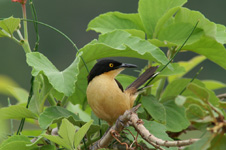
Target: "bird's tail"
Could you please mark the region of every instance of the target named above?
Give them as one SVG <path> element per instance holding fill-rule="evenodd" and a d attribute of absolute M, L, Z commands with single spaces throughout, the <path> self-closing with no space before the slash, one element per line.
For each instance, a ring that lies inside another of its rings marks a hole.
<path fill-rule="evenodd" d="M 148 81 L 146 80 L 148 80 L 152 77 L 154 76 L 154 72 L 157 70 L 158 66 L 154 66 L 156 67 L 151 67 L 149 68 L 141 75 L 132 83 L 127 87 L 125 91 L 128 90 L 133 89 L 137 91 L 135 92 L 139 91 L 138 88 L 142 85 Z"/>

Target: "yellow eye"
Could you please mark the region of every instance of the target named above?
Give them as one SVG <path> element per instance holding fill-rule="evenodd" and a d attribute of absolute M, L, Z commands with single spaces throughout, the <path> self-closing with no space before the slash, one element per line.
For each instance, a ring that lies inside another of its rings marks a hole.
<path fill-rule="evenodd" d="M 112 67 L 115 65 L 113 63 L 109 63 L 109 67 L 113 68 Z"/>

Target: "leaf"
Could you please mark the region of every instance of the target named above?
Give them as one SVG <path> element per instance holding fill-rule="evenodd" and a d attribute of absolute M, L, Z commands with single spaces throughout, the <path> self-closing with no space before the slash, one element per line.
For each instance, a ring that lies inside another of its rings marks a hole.
<path fill-rule="evenodd" d="M 0 93 L 5 94 L 11 96 L 12 96 L 18 100 L 20 102 L 26 102 L 28 98 L 28 92 L 25 90 L 19 87 L 18 86 L 14 81 L 9 78 L 5 76 L 0 76 Z"/>
<path fill-rule="evenodd" d="M 8 107 L 4 107 L 0 109 L 1 118 L 4 119 L 17 119 L 28 118 L 37 119 L 37 118 L 36 114 L 35 114 L 23 106 L 19 105 L 12 105 Z"/>
<path fill-rule="evenodd" d="M 71 121 L 72 120 L 77 121 L 75 120 L 80 120 L 78 116 L 73 113 L 62 107 L 56 106 L 53 106 L 46 108 L 43 113 L 42 112 L 38 120 L 41 128 L 44 129 L 45 129 L 50 125 L 53 123 L 60 122 L 63 118 L 67 118 Z"/>
<path fill-rule="evenodd" d="M 203 136 L 202 138 L 193 144 L 190 145 L 185 148 L 185 150 L 192 150 L 196 149 L 203 150 L 207 150 L 210 146 L 210 142 L 213 138 L 213 136 L 211 135 L 206 135 L 208 136 Z"/>
<path fill-rule="evenodd" d="M 224 25 L 218 24 L 217 23 L 217 28 L 216 39 L 219 43 L 224 44 L 226 43 L 226 27 Z"/>
<path fill-rule="evenodd" d="M 186 110 L 186 115 L 189 120 L 193 120 L 202 119 L 205 117 L 205 114 L 203 110 L 200 106 L 195 104 L 193 104 L 189 105 L 189 106 Z"/>
<path fill-rule="evenodd" d="M 93 30 L 97 32 L 103 33 L 110 32 L 117 29 L 121 29 L 126 30 L 130 29 L 144 31 L 142 23 L 138 14 L 126 14 L 118 12 L 108 12 L 97 17 L 90 21 L 88 25 L 88 29 L 86 30 Z"/>
<path fill-rule="evenodd" d="M 176 14 L 175 17 L 175 23 L 179 23 L 183 22 L 185 23 L 189 23 L 193 25 L 194 25 L 199 21 L 197 28 L 198 29 L 202 29 L 204 32 L 206 36 L 210 37 L 215 38 L 216 34 L 216 24 L 208 20 L 204 15 L 197 11 L 194 11 L 190 10 L 187 8 L 182 7 Z"/>
<path fill-rule="evenodd" d="M 226 58 L 225 60 L 226 55 L 226 51 L 223 45 L 219 43 L 214 39 L 210 37 L 204 36 L 198 40 L 198 41 L 194 43 L 189 45 L 185 45 L 185 47 L 183 49 L 192 51 L 201 55 L 203 55 L 207 57 L 207 58 L 223 68 L 226 69 Z"/>
<path fill-rule="evenodd" d="M 183 67 L 185 70 L 183 73 L 177 75 L 171 76 L 169 77 L 169 81 L 172 82 L 174 80 L 183 76 L 191 70 L 196 66 L 206 59 L 206 57 L 204 56 L 198 55 L 200 56 L 196 56 L 191 59 L 188 61 L 182 61 L 178 62 L 179 66 Z"/>
<path fill-rule="evenodd" d="M 154 119 L 158 122 L 162 123 L 163 124 L 167 123 L 166 122 L 166 114 L 167 116 L 166 111 L 164 105 L 157 100 L 154 96 L 150 95 L 148 96 L 146 96 L 142 97 L 142 105 L 153 118 Z"/>
<path fill-rule="evenodd" d="M 187 87 L 191 80 L 192 79 L 177 79 L 173 81 L 169 84 L 167 86 L 161 97 L 160 101 L 162 102 L 167 101 L 168 97 L 170 99 L 173 97 L 175 97 L 179 95 L 183 89 Z M 205 86 L 198 80 L 196 78 L 193 82 L 198 84 L 199 85 Z M 188 95 L 192 94 L 192 92 L 188 93 L 190 91 L 186 90 L 183 93 L 183 95 Z"/>
<path fill-rule="evenodd" d="M 0 150 L 10 150 L 14 149 L 23 150 L 30 150 L 35 147 L 37 146 L 30 147 L 27 147 L 26 144 L 30 144 L 31 143 L 29 139 L 30 138 L 25 137 L 27 136 L 21 135 L 14 135 L 10 137 L 6 140 L 2 142 L 0 146 Z"/>
<path fill-rule="evenodd" d="M 20 19 L 18 18 L 9 17 L 9 18 L 4 19 L 0 21 L 0 37 L 7 36 L 7 37 L 12 36 L 13 32 L 18 28 L 20 23 Z"/>
<path fill-rule="evenodd" d="M 209 100 L 209 93 L 203 88 L 193 83 L 190 83 L 187 88 L 197 95 L 199 98 L 205 102 Z"/>
<path fill-rule="evenodd" d="M 211 80 L 202 80 L 202 82 L 206 85 L 204 86 L 210 90 L 214 90 L 222 88 L 225 88 L 226 86 L 226 84 L 223 83 L 219 81 Z"/>
<path fill-rule="evenodd" d="M 64 140 L 69 147 L 70 145 L 70 149 L 74 149 L 74 147 L 75 133 L 76 129 L 73 124 L 68 121 L 67 119 L 63 119 L 62 122 L 59 132 L 58 132 L 59 134 Z"/>
<path fill-rule="evenodd" d="M 159 31 L 158 38 L 159 40 L 164 41 L 178 45 L 182 45 L 187 38 L 189 36 L 193 29 L 195 24 L 187 23 L 183 22 L 179 22 L 177 23 L 173 23 L 171 24 Z M 204 34 L 202 29 L 196 28 L 192 35 L 189 39 L 186 44 L 191 44 L 198 40 Z"/>
<path fill-rule="evenodd" d="M 33 68 L 32 73 L 33 76 L 37 76 L 40 72 L 43 72 L 47 77 L 51 85 L 58 91 L 65 94 L 67 96 L 71 96 L 73 93 L 75 89 L 75 83 L 77 79 L 77 76 L 79 72 L 78 64 L 80 60 L 80 55 L 78 55 L 72 64 L 67 68 L 63 71 L 59 71 L 44 55 L 38 52 L 31 52 L 33 53 L 28 53 L 26 54 L 27 58 L 27 64 Z"/>
<path fill-rule="evenodd" d="M 45 134 L 41 135 L 46 138 L 55 143 L 57 143 L 57 144 L 62 146 L 68 149 L 73 150 L 70 146 L 69 144 L 68 146 L 68 141 L 67 141 L 59 136 L 54 136 Z"/>
<path fill-rule="evenodd" d="M 93 120 L 92 120 L 88 122 L 79 129 L 75 134 L 74 146 L 77 147 L 79 146 L 79 144 L 87 132 L 93 122 Z"/>
<path fill-rule="evenodd" d="M 55 136 L 44 134 L 41 136 L 45 137 L 50 140 L 56 143 L 69 149 L 73 149 L 77 148 L 82 139 L 87 132 L 93 121 L 92 120 L 84 125 L 76 132 L 76 127 L 66 119 L 63 119 L 58 134 L 59 132 L 59 136 Z"/>
<path fill-rule="evenodd" d="M 168 60 L 163 52 L 157 47 L 153 45 L 147 41 L 139 38 L 138 37 L 134 37 L 130 34 L 124 31 L 121 31 L 117 30 L 112 32 L 101 35 L 100 36 L 98 41 L 93 41 L 84 47 L 79 50 L 83 52 L 83 55 L 82 55 L 84 59 L 87 63 L 94 60 L 107 57 L 115 57 L 113 56 L 121 57 L 132 57 L 150 60 L 151 61 L 159 62 L 159 63 L 164 65 L 167 64 Z M 172 69 L 172 65 L 169 65 L 169 68 Z"/>
<path fill-rule="evenodd" d="M 225 143 L 226 139 L 226 135 L 221 134 L 217 134 L 219 135 L 215 136 L 211 142 L 211 145 L 209 149 L 214 150 L 222 150 L 226 148 L 226 141 Z"/>
<path fill-rule="evenodd" d="M 177 132 L 182 131 L 182 130 L 187 128 L 190 124 L 190 123 L 186 117 L 185 113 L 185 109 L 183 107 L 177 106 L 173 100 L 165 102 L 163 104 L 165 108 L 166 112 L 166 124 L 167 130 L 173 132 Z"/>
<path fill-rule="evenodd" d="M 182 6 L 185 2 L 186 4 L 186 0 L 172 0 L 174 1 L 168 0 L 140 0 L 139 3 L 138 12 L 143 23 L 145 30 L 147 34 L 148 38 L 151 38 L 153 35 L 155 31 L 154 30 L 156 26 L 156 25 L 162 16 L 166 13 L 172 8 L 179 6 Z M 161 6 L 161 8 L 157 7 L 155 6 Z"/>

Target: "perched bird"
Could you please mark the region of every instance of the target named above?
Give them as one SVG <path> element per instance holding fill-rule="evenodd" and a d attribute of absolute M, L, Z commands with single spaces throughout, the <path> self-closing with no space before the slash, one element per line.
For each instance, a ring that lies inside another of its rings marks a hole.
<path fill-rule="evenodd" d="M 124 92 L 122 85 L 115 78 L 120 72 L 126 68 L 136 68 L 136 65 L 123 63 L 114 60 L 108 59 L 103 59 L 96 63 L 89 73 L 88 77 L 88 85 L 86 93 L 88 102 L 96 116 L 108 122 L 109 125 L 112 126 L 119 116 L 123 114 L 127 110 L 133 107 L 134 102 L 138 94 L 139 89 L 138 88 L 154 75 L 155 70 L 156 71 L 157 67 L 152 67 L 148 69 L 132 83 L 127 87 Z"/>

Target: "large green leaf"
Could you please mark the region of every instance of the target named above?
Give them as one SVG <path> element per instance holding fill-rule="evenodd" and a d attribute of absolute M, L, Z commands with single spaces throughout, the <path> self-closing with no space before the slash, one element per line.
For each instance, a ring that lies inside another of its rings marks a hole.
<path fill-rule="evenodd" d="M 186 115 L 189 120 L 193 120 L 202 119 L 204 118 L 205 114 L 204 110 L 198 105 L 194 104 L 193 104 L 189 105 L 189 106 L 186 110 Z"/>
<path fill-rule="evenodd" d="M 150 60 L 151 61 L 155 61 L 160 63 L 161 64 L 165 65 L 168 61 L 168 60 L 163 52 L 157 47 L 151 44 L 147 41 L 139 38 L 138 37 L 134 37 L 130 34 L 124 31 L 115 30 L 117 31 L 110 32 L 100 36 L 98 41 L 93 41 L 84 47 L 79 50 L 83 52 L 83 55 L 82 55 L 84 59 L 87 63 L 96 59 L 107 57 L 133 57 Z M 168 67 L 172 67 L 171 65 Z"/>
<path fill-rule="evenodd" d="M 226 43 L 226 27 L 224 25 L 218 24 L 217 23 L 217 28 L 216 39 L 219 43 L 224 44 Z"/>
<path fill-rule="evenodd" d="M 166 111 L 164 105 L 157 100 L 154 96 L 150 95 L 151 96 L 146 96 L 142 97 L 142 105 L 153 118 L 154 119 L 159 122 L 163 124 L 166 124 L 166 115 L 167 117 Z"/>
<path fill-rule="evenodd" d="M 36 113 L 35 115 L 34 113 L 23 106 L 19 105 L 12 105 L 8 107 L 4 107 L 0 109 L 1 118 L 4 119 L 17 119 L 28 118 L 37 119 Z"/>
<path fill-rule="evenodd" d="M 77 79 L 77 74 L 78 76 L 79 70 L 78 66 L 80 59 L 80 55 L 78 55 L 72 64 L 67 68 L 63 71 L 60 71 L 48 60 L 49 59 L 42 54 L 37 52 L 32 52 L 34 53 L 30 53 L 26 54 L 27 58 L 27 63 L 33 68 L 32 73 L 33 76 L 37 76 L 40 72 L 43 72 L 47 77 L 51 85 L 58 91 L 65 94 L 67 96 L 71 96 L 73 93 L 75 89 L 75 83 Z"/>
<path fill-rule="evenodd" d="M 145 30 L 148 36 L 148 38 L 151 38 L 153 35 L 155 31 L 154 30 L 156 26 L 156 25 L 162 16 L 166 13 L 172 8 L 179 6 L 182 6 L 185 2 L 186 4 L 186 0 L 149 0 L 140 0 L 139 3 L 138 12 L 145 28 Z M 162 7 L 157 7 L 157 6 L 161 6 Z"/>
<path fill-rule="evenodd" d="M 197 11 L 193 11 L 186 8 L 182 8 L 176 13 L 175 18 L 175 23 L 182 23 L 180 22 L 189 23 L 193 25 L 194 25 L 199 21 L 197 28 L 203 30 L 205 35 L 211 37 L 215 38 L 216 34 L 216 24 L 208 20 L 204 15 Z"/>
<path fill-rule="evenodd" d="M 18 18 L 9 17 L 9 18 L 4 19 L 0 21 L 0 37 L 7 36 L 7 37 L 11 37 L 14 31 L 18 28 L 20 23 L 20 19 Z"/>
<path fill-rule="evenodd" d="M 30 139 L 27 137 L 23 135 L 15 135 L 13 136 L 12 136 L 3 142 L 2 142 L 0 146 L 0 150 L 11 150 L 15 149 L 22 150 L 31 150 L 35 147 L 37 146 L 29 147 L 27 147 L 26 144 L 31 144 Z"/>
<path fill-rule="evenodd" d="M 224 46 L 216 41 L 216 40 L 210 37 L 204 36 L 201 39 L 196 42 L 190 45 L 186 45 L 183 49 L 192 51 L 201 55 L 203 55 L 207 57 L 209 59 L 223 68 L 226 69 L 226 58 L 225 60 L 226 55 L 226 51 Z"/>
<path fill-rule="evenodd" d="M 175 100 L 172 100 L 168 101 L 163 103 L 163 104 L 165 108 L 166 112 L 166 126 L 168 131 L 177 132 L 181 131 L 182 130 L 187 128 L 190 124 L 190 123 L 187 118 L 185 114 L 185 108 L 183 107 L 177 106 L 174 101 Z"/>
<path fill-rule="evenodd" d="M 217 134 L 219 135 L 215 136 L 211 142 L 211 145 L 209 149 L 214 150 L 221 150 L 226 149 L 226 141 L 225 143 L 226 139 L 226 135 L 222 134 Z"/>
<path fill-rule="evenodd" d="M 138 14 L 126 14 L 118 12 L 109 12 L 104 14 L 103 14 L 95 18 L 88 24 L 88 29 L 86 30 L 94 30 L 97 32 L 103 33 L 110 32 L 117 29 L 124 29 L 129 30 L 127 29 L 140 30 L 144 31 L 142 23 Z"/>
<path fill-rule="evenodd" d="M 41 128 L 44 129 L 45 129 L 50 125 L 53 123 L 60 122 L 63 118 L 67 118 L 71 121 L 73 121 L 80 120 L 78 116 L 73 113 L 62 107 L 56 106 L 51 106 L 53 107 L 49 107 L 45 109 L 43 113 L 42 112 L 38 120 Z"/>

